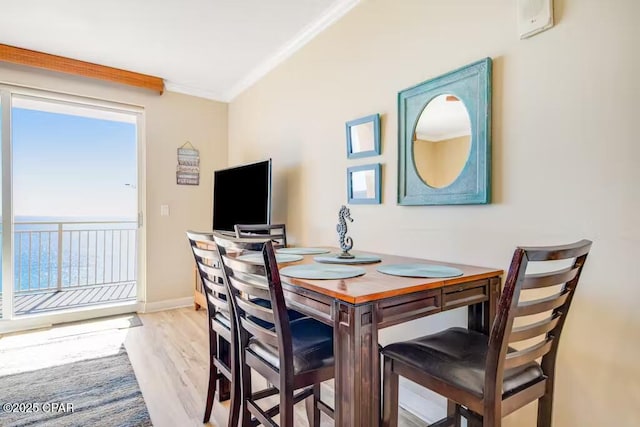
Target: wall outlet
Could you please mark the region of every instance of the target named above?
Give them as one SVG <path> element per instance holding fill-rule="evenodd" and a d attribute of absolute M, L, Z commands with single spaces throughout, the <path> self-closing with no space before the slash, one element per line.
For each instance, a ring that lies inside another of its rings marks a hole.
<path fill-rule="evenodd" d="M 169 205 L 164 204 L 160 206 L 160 216 L 169 216 L 170 214 L 170 212 Z"/>

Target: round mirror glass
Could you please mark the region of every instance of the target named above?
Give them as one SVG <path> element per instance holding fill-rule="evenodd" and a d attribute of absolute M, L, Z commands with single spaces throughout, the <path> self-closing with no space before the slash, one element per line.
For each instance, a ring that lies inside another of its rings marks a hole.
<path fill-rule="evenodd" d="M 453 183 L 463 170 L 469 156 L 471 145 L 471 124 L 469 114 L 462 100 L 452 94 L 444 94 L 436 97 L 429 102 L 420 115 L 415 128 L 413 142 L 413 154 L 414 162 L 418 175 L 427 185 L 437 188 L 447 187 Z"/>

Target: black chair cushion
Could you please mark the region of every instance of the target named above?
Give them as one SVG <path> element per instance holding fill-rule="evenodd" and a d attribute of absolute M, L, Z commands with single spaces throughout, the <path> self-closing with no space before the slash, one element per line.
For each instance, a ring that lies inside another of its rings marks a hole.
<path fill-rule="evenodd" d="M 324 367 L 331 366 L 334 364 L 333 348 L 333 328 L 313 319 L 306 317 L 294 321 L 290 323 L 292 338 L 293 362 L 295 374 Z M 252 338 L 249 342 L 247 349 L 277 369 L 280 361 L 278 349 Z"/>
<path fill-rule="evenodd" d="M 474 394 L 479 397 L 484 395 L 485 364 L 488 348 L 488 336 L 480 333 L 462 328 L 451 328 L 441 332 L 409 341 L 390 344 L 381 351 L 383 355 L 399 361 L 439 379 L 446 383 Z M 516 392 L 543 377 L 543 372 L 537 363 L 533 362 L 504 372 L 503 395 L 507 395 Z"/>

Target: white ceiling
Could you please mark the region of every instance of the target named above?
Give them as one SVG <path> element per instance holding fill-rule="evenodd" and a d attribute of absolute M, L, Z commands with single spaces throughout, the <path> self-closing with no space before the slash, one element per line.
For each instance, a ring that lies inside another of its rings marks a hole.
<path fill-rule="evenodd" d="M 361 0 L 105 0 L 99 1 L 77 0 L 0 0 L 0 43 L 161 77 L 165 79 L 167 89 L 228 102 L 357 4 Z"/>

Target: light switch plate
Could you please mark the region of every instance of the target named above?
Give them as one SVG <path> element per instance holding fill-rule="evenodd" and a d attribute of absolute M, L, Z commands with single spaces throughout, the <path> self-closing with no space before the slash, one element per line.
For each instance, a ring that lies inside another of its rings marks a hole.
<path fill-rule="evenodd" d="M 160 206 L 160 215 L 163 216 L 169 216 L 170 214 L 169 205 L 164 204 Z"/>
<path fill-rule="evenodd" d="M 521 39 L 525 39 L 548 29 L 554 25 L 553 14 L 553 0 L 517 0 L 518 28 L 519 34 Z"/>

